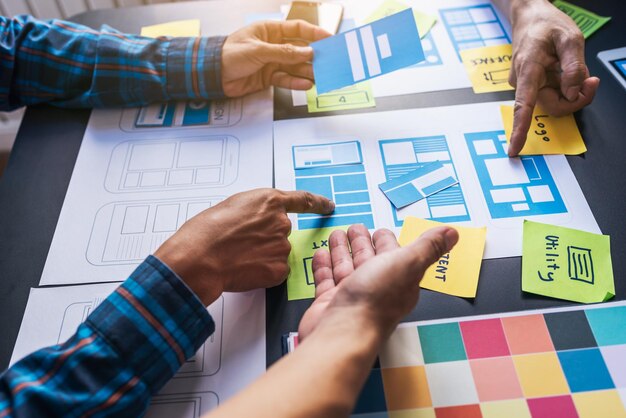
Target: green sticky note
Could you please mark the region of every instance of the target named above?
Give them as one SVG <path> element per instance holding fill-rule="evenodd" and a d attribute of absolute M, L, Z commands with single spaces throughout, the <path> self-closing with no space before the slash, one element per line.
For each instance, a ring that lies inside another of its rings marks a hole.
<path fill-rule="evenodd" d="M 558 226 L 533 222 L 525 220 L 523 228 L 522 275 L 522 291 L 576 302 L 589 303 L 606 301 L 615 296 L 615 289 L 610 250 L 610 237 L 606 236 Z"/>
<path fill-rule="evenodd" d="M 362 23 L 366 24 L 375 21 L 410 8 L 410 6 L 396 0 L 386 0 Z M 436 17 L 419 11 L 413 8 L 413 13 L 420 38 L 423 38 L 427 34 L 437 21 Z"/>
<path fill-rule="evenodd" d="M 562 0 L 554 0 L 553 5 L 566 14 L 571 17 L 580 29 L 585 39 L 586 39 L 611 19 L 610 17 L 603 17 L 595 14 L 585 9 Z"/>
<path fill-rule="evenodd" d="M 360 83 L 320 95 L 318 95 L 315 85 L 306 92 L 308 111 L 311 113 L 342 110 L 376 107 L 371 85 L 369 81 L 365 81 Z"/>
<path fill-rule="evenodd" d="M 343 226 L 339 227 L 333 227 L 292 231 L 289 237 L 289 241 L 292 247 L 288 258 L 288 262 L 290 269 L 290 273 L 287 282 L 287 286 L 288 300 L 296 300 L 313 298 L 315 295 L 315 288 L 312 267 L 312 261 L 314 253 L 319 249 L 329 249 L 328 244 L 328 239 L 331 233 L 335 230 L 347 230 L 349 226 Z"/>

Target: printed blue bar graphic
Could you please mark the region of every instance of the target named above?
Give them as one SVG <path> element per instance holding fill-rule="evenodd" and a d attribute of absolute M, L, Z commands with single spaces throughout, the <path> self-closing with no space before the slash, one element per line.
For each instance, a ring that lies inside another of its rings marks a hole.
<path fill-rule="evenodd" d="M 403 68 L 419 63 L 425 59 L 413 13 L 410 8 L 400 12 L 358 28 L 344 32 L 311 44 L 314 50 L 313 66 L 318 95 L 347 86 Z"/>

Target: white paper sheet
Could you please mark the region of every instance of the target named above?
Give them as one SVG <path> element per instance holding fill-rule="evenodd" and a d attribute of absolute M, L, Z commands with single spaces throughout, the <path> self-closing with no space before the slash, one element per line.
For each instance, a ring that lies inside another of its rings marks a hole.
<path fill-rule="evenodd" d="M 503 127 L 499 111 L 500 102 L 422 109 L 415 109 L 367 114 L 345 115 L 275 122 L 275 183 L 277 188 L 289 190 L 304 189 L 332 195 L 339 206 L 328 222 L 340 224 L 365 223 L 370 229 L 384 227 L 399 232 L 403 218 L 409 215 L 469 226 L 488 226 L 485 258 L 499 258 L 521 255 L 523 219 L 528 219 L 599 233 L 599 227 L 564 156 L 538 156 L 509 159 L 506 155 Z M 376 185 L 416 168 L 420 164 L 439 160 L 456 173 L 460 183 L 397 212 Z M 324 144 L 359 140 L 363 155 L 363 163 L 344 168 L 318 167 L 318 171 L 294 170 L 292 147 L 296 145 Z M 314 215 L 290 215 L 295 229 L 313 227 L 321 218 Z"/>
<path fill-rule="evenodd" d="M 118 281 L 125 279 L 135 266 L 151 253 L 189 218 L 235 193 L 259 187 L 272 187 L 272 126 L 273 110 L 271 93 L 266 91 L 239 99 L 212 103 L 209 114 L 203 112 L 203 102 L 180 103 L 167 121 L 167 109 L 159 109 L 157 105 L 145 110 L 127 109 L 96 110 L 92 113 L 77 160 L 41 279 L 41 285 Z"/>
<path fill-rule="evenodd" d="M 216 331 L 199 350 L 196 355 L 182 366 L 178 373 L 153 399 L 147 417 L 197 418 L 232 396 L 265 372 L 266 361 L 265 340 L 265 290 L 238 294 L 225 294 L 207 309 L 216 323 Z M 11 360 L 12 364 L 32 352 L 41 348 L 63 342 L 74 333 L 79 324 L 117 287 L 117 283 L 32 289 L 27 305 Z"/>

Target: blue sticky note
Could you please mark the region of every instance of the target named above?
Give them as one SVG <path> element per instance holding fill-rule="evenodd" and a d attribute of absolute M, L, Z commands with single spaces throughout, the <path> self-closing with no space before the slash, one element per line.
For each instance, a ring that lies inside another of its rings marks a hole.
<path fill-rule="evenodd" d="M 458 183 L 452 172 L 440 162 L 432 162 L 397 178 L 388 181 L 379 185 L 379 187 L 396 208 L 401 208 L 416 202 Z"/>
<path fill-rule="evenodd" d="M 347 86 L 403 68 L 419 63 L 425 59 L 412 9 L 408 9 L 366 25 L 325 39 L 311 44 L 314 51 L 313 67 L 318 95 Z"/>

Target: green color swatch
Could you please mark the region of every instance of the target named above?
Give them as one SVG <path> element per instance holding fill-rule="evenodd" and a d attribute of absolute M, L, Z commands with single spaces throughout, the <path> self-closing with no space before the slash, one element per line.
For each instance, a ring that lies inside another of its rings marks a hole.
<path fill-rule="evenodd" d="M 467 358 L 458 322 L 450 323 L 430 325 L 418 326 L 418 332 L 425 364 L 443 362 L 448 362 L 462 360 L 466 360 Z"/>
<path fill-rule="evenodd" d="M 290 268 L 290 272 L 287 282 L 288 301 L 314 298 L 315 294 L 315 287 L 312 269 L 312 261 L 314 253 L 319 249 L 329 250 L 328 241 L 330 234 L 335 230 L 347 230 L 348 226 L 300 230 L 294 231 L 290 234 L 289 239 L 292 248 L 288 258 L 288 263 Z"/>
<path fill-rule="evenodd" d="M 523 230 L 522 271 L 522 291 L 572 301 L 586 303 L 602 302 L 611 299 L 615 294 L 615 290 L 610 250 L 610 236 L 603 235 L 525 220 Z"/>
<path fill-rule="evenodd" d="M 310 113 L 355 109 L 376 107 L 376 105 L 371 85 L 369 81 L 365 81 L 360 83 L 342 88 L 319 96 L 315 86 L 306 92 L 308 111 Z"/>
<path fill-rule="evenodd" d="M 554 0 L 553 5 L 566 14 L 571 17 L 580 29 L 585 39 L 586 39 L 611 19 L 610 17 L 603 17 L 595 14 L 585 9 L 562 0 Z"/>

